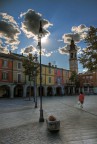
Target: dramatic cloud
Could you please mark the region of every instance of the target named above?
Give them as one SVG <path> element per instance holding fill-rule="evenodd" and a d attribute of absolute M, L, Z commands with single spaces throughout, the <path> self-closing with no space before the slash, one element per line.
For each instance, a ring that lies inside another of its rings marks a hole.
<path fill-rule="evenodd" d="M 58 49 L 59 53 L 62 54 L 69 54 L 70 46 L 71 45 L 67 45 L 63 47 Z M 75 45 L 75 50 L 76 48 L 78 55 L 80 52 L 81 48 Z"/>
<path fill-rule="evenodd" d="M 72 34 L 74 33 L 70 33 L 68 34 L 64 34 L 62 38 L 64 39 L 64 43 L 70 43 L 72 39 L 73 39 L 75 43 L 81 42 L 80 41 L 81 39 L 79 34 L 78 33 Z"/>
<path fill-rule="evenodd" d="M 15 50 L 20 42 L 18 39 L 19 35 L 20 35 L 20 31 L 18 26 L 16 22 L 13 17 L 9 15 L 6 13 L 0 13 L 0 19 L 1 17 L 0 22 L 0 38 L 2 39 L 3 45 L 7 45 L 5 46 L 9 45 L 13 51 L 14 50 Z"/>
<path fill-rule="evenodd" d="M 23 16 L 24 20 L 22 23 L 22 27 L 21 28 L 22 30 L 28 38 L 34 37 L 33 38 L 37 39 L 37 37 L 39 33 L 40 20 L 42 20 L 43 34 L 44 35 L 45 35 L 49 36 L 50 34 L 50 32 L 46 29 L 48 28 L 53 25 L 47 20 L 43 19 L 41 14 L 39 13 L 37 13 L 33 10 L 29 9 L 27 12 L 23 13 L 20 14 L 21 19 Z"/>
<path fill-rule="evenodd" d="M 63 35 L 62 37 L 64 41 L 64 43 L 70 43 L 72 38 L 74 38 L 72 39 L 76 42 L 74 43 L 78 43 L 83 40 L 84 40 L 87 35 L 87 30 L 88 32 L 89 28 L 82 24 L 81 26 L 80 24 L 77 28 L 77 26 L 73 26 L 71 29 L 72 33 L 68 33 Z"/>

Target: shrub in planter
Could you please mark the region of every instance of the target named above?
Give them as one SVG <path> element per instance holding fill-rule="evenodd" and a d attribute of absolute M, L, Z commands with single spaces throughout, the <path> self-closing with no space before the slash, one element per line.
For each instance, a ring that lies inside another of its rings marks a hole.
<path fill-rule="evenodd" d="M 50 115 L 46 121 L 47 122 L 47 126 L 48 130 L 53 131 L 59 131 L 60 127 L 60 121 L 56 119 L 56 117 L 52 115 Z"/>
<path fill-rule="evenodd" d="M 56 119 L 57 118 L 52 115 L 51 114 L 48 118 L 49 121 L 55 121 Z"/>

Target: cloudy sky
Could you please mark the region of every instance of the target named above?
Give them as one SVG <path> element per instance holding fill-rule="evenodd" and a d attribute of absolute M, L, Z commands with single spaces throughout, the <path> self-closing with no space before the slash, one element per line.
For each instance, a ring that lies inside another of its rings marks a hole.
<path fill-rule="evenodd" d="M 90 26 L 92 26 L 97 27 L 97 0 L 86 0 L 88 1 L 82 0 L 16 0 L 0 0 L 0 52 L 8 53 L 9 51 L 10 50 L 14 52 L 19 54 L 24 53 L 25 55 L 29 53 L 31 53 L 35 54 L 35 53 L 39 54 L 39 47 L 37 46 L 38 42 L 37 38 L 38 38 L 39 25 L 39 21 L 42 20 L 43 31 L 42 46 L 42 63 L 47 65 L 50 61 L 53 65 L 57 65 L 57 67 L 62 68 L 69 69 L 69 54 L 68 56 L 69 45 L 72 38 L 74 39 L 76 45 L 76 49 L 78 49 L 78 57 L 79 57 L 82 49 L 86 47 L 85 42 L 84 44 L 84 39 Z M 83 71 L 82 65 L 80 63 L 79 66 L 79 72 Z"/>

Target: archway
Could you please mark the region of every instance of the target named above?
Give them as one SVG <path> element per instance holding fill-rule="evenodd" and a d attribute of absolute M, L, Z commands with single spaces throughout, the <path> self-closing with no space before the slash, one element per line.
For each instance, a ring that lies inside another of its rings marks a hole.
<path fill-rule="evenodd" d="M 28 86 L 27 89 L 26 96 L 29 97 L 30 93 L 30 89 L 31 91 L 31 96 L 34 96 L 34 87 L 32 87 Z"/>
<path fill-rule="evenodd" d="M 23 97 L 23 86 L 21 85 L 16 85 L 14 89 L 14 97 Z"/>
<path fill-rule="evenodd" d="M 41 89 L 41 93 L 43 97 L 44 95 L 44 87 L 42 85 Z M 38 92 L 40 97 L 40 87 L 38 87 Z"/>
<path fill-rule="evenodd" d="M 68 86 L 65 86 L 64 89 L 65 90 L 64 94 L 67 95 L 68 93 Z"/>
<path fill-rule="evenodd" d="M 5 85 L 1 85 L 3 86 L 0 86 L 0 97 L 5 98 L 9 98 L 10 96 L 10 90 L 9 86 Z"/>
<path fill-rule="evenodd" d="M 57 87 L 56 90 L 56 95 L 62 95 L 62 88 L 61 87 Z"/>
<path fill-rule="evenodd" d="M 50 87 L 47 87 L 47 96 L 52 96 L 53 95 L 53 91 L 52 87 L 48 86 Z"/>

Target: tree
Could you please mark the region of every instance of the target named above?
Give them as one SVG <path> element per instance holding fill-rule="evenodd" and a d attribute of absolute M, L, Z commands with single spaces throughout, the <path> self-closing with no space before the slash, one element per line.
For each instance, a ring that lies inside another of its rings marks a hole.
<path fill-rule="evenodd" d="M 68 79 L 76 85 L 77 88 L 80 84 L 79 81 L 79 78 L 76 72 L 74 70 L 71 74 L 70 78 Z"/>
<path fill-rule="evenodd" d="M 83 68 L 86 68 L 90 71 L 97 70 L 97 28 L 96 28 L 92 26 L 90 26 L 90 28 L 85 39 L 85 42 L 87 46 L 83 51 L 82 49 L 82 53 L 81 56 L 79 58 L 80 63 L 83 65 Z"/>
<path fill-rule="evenodd" d="M 29 99 L 30 101 L 31 93 L 31 81 L 35 81 L 36 76 L 38 75 L 39 71 L 38 66 L 39 68 L 39 62 L 38 64 L 37 57 L 36 56 L 32 56 L 32 54 L 29 54 L 28 56 L 23 59 L 23 64 L 22 64 L 24 68 L 24 72 L 27 77 L 28 74 L 30 82 L 30 88 Z"/>

